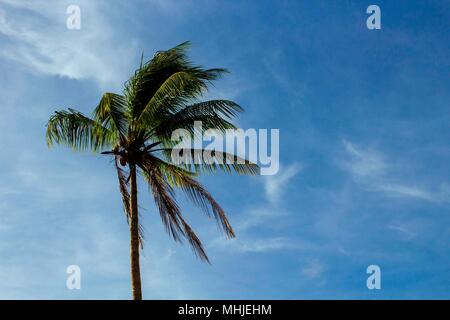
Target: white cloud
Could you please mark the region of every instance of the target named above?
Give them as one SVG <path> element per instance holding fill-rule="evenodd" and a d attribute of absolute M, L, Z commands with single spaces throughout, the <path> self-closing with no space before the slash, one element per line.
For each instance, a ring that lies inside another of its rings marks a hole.
<path fill-rule="evenodd" d="M 302 166 L 296 162 L 286 167 L 282 167 L 277 175 L 264 177 L 263 181 L 266 194 L 267 203 L 261 206 L 249 209 L 245 215 L 243 215 L 241 219 L 236 222 L 236 230 L 238 233 L 238 239 L 225 239 L 221 237 L 213 240 L 211 244 L 214 247 L 226 248 L 241 252 L 262 252 L 280 250 L 297 250 L 305 247 L 305 245 L 299 243 L 294 239 L 281 236 L 258 238 L 249 233 L 250 230 L 263 225 L 270 228 L 271 224 L 267 222 L 278 220 L 282 217 L 286 217 L 290 214 L 277 202 L 282 198 L 283 193 L 286 189 L 286 183 L 301 171 Z"/>
<path fill-rule="evenodd" d="M 260 207 L 249 209 L 246 215 L 242 219 L 237 221 L 235 229 L 240 232 L 245 231 L 258 226 L 271 220 L 278 219 L 286 216 L 290 213 L 280 208 L 271 207 L 267 206 L 265 207 Z"/>
<path fill-rule="evenodd" d="M 344 147 L 347 153 L 351 158 L 351 160 L 343 165 L 356 177 L 360 177 L 363 178 L 380 176 L 384 174 L 388 166 L 385 161 L 382 155 L 372 150 L 362 150 L 357 147 L 353 144 L 345 140 L 343 141 Z"/>
<path fill-rule="evenodd" d="M 276 175 L 268 176 L 265 181 L 265 188 L 266 196 L 268 200 L 271 204 L 277 204 L 283 195 L 283 191 L 287 189 L 288 184 L 289 180 L 290 180 L 294 177 L 301 171 L 302 167 L 299 163 L 294 163 L 285 168 L 282 168 Z"/>
<path fill-rule="evenodd" d="M 408 240 L 410 240 L 416 236 L 416 234 L 410 230 L 409 230 L 407 226 L 403 224 L 391 224 L 387 226 L 387 229 L 397 232 L 405 239 Z"/>
<path fill-rule="evenodd" d="M 323 263 L 316 259 L 313 259 L 301 269 L 301 271 L 302 275 L 306 276 L 309 278 L 315 279 L 319 277 L 324 273 L 325 269 L 325 267 Z"/>
<path fill-rule="evenodd" d="M 438 190 L 422 187 L 418 187 L 415 182 L 413 184 L 402 181 L 400 172 L 394 171 L 394 168 L 399 168 L 399 166 L 394 166 L 389 163 L 383 154 L 374 150 L 366 149 L 360 147 L 344 139 L 343 144 L 348 158 L 341 164 L 344 169 L 350 173 L 355 181 L 362 186 L 371 191 L 382 192 L 391 197 L 400 197 L 413 198 L 433 202 L 446 202 L 450 200 L 450 192 L 444 183 Z"/>
<path fill-rule="evenodd" d="M 429 201 L 433 201 L 437 200 L 436 195 L 429 192 L 421 189 L 417 187 L 413 186 L 399 185 L 383 184 L 379 186 L 379 189 L 383 191 L 392 195 L 396 195 L 400 196 L 411 197 Z"/>
<path fill-rule="evenodd" d="M 303 249 L 308 246 L 288 238 L 282 237 L 269 237 L 264 239 L 229 239 L 218 238 L 211 242 L 210 246 L 217 248 L 231 248 L 236 251 L 243 253 L 253 252 L 256 253 L 281 250 L 296 250 Z"/>
<path fill-rule="evenodd" d="M 252 208 L 247 211 L 247 214 L 242 217 L 242 219 L 238 220 L 236 226 L 236 230 L 240 231 L 244 231 L 258 226 L 276 218 L 289 215 L 289 212 L 282 207 L 279 202 L 287 189 L 287 183 L 301 171 L 302 167 L 299 163 L 294 163 L 286 167 L 283 166 L 277 175 L 263 177 L 263 180 L 266 196 L 267 203 L 263 205 Z"/>
<path fill-rule="evenodd" d="M 117 89 L 121 87 L 131 67 L 130 63 L 135 60 L 136 50 L 134 42 L 117 34 L 113 24 L 108 22 L 107 15 L 109 7 L 105 3 L 94 1 L 77 1 L 77 5 L 81 8 L 81 30 L 70 30 L 66 28 L 66 8 L 71 3 L 40 1 L 0 0 L 1 7 L 0 12 L 0 33 L 8 38 L 0 54 L 4 58 L 16 61 L 28 67 L 35 72 L 75 79 L 94 79 L 102 87 Z"/>

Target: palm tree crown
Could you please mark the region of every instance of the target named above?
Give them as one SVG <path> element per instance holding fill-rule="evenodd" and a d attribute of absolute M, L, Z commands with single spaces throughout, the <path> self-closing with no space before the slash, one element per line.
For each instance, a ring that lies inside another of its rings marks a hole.
<path fill-rule="evenodd" d="M 185 53 L 189 43 L 185 42 L 169 50 L 157 52 L 151 60 L 141 65 L 126 83 L 122 95 L 113 93 L 105 93 L 90 118 L 75 110 L 71 109 L 56 112 L 49 119 L 46 135 L 48 145 L 61 144 L 69 146 L 78 151 L 85 150 L 111 155 L 114 161 L 127 220 L 130 226 L 133 293 L 135 298 L 140 298 L 139 247 L 143 245 L 142 229 L 138 223 L 137 188 L 137 171 L 142 174 L 149 186 L 164 225 L 169 234 L 177 241 L 187 239 L 197 256 L 204 260 L 209 261 L 202 244 L 199 239 L 182 215 L 175 198 L 175 187 L 180 189 L 207 214 L 214 217 L 228 237 L 234 237 L 234 232 L 223 210 L 210 194 L 196 179 L 200 172 L 222 170 L 229 172 L 234 171 L 240 174 L 258 174 L 258 166 L 231 154 L 220 152 L 208 153 L 211 161 L 200 164 L 184 163 L 175 165 L 170 159 L 177 142 L 171 139 L 172 132 L 176 129 L 185 129 L 193 135 L 198 134 L 193 122 L 201 121 L 203 130 L 214 129 L 224 132 L 235 127 L 230 121 L 243 109 L 233 101 L 221 100 L 200 101 L 201 96 L 208 89 L 208 85 L 227 71 L 223 69 L 207 69 L 193 65 Z M 219 155 L 231 161 L 224 163 L 215 160 Z M 192 154 L 205 150 L 189 149 Z"/>

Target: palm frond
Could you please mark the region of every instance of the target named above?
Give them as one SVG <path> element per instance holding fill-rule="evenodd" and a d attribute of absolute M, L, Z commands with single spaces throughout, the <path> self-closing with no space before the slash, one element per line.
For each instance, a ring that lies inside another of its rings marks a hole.
<path fill-rule="evenodd" d="M 116 134 L 117 137 L 124 137 L 127 132 L 128 123 L 126 115 L 127 110 L 127 106 L 125 98 L 121 95 L 116 94 L 112 93 L 105 93 L 102 97 L 98 105 L 94 111 L 94 119 L 112 132 Z"/>
<path fill-rule="evenodd" d="M 163 178 L 163 177 L 157 168 L 154 168 L 141 166 L 144 176 L 148 183 L 161 217 L 163 223 L 166 228 L 166 230 L 174 240 L 180 242 L 183 231 L 178 218 L 180 211 L 179 207 L 174 198 L 174 191 Z"/>
<path fill-rule="evenodd" d="M 224 116 L 230 119 L 237 116 L 237 114 L 243 112 L 243 108 L 236 103 L 232 101 L 228 100 L 210 100 L 201 102 L 188 106 L 180 112 L 184 116 L 188 116 L 193 117 L 199 115 L 210 115 L 212 116 L 217 115 Z"/>
<path fill-rule="evenodd" d="M 142 126 L 151 121 L 154 121 L 156 116 L 159 116 L 164 113 L 174 112 L 178 108 L 180 108 L 191 99 L 197 98 L 206 87 L 203 81 L 186 71 L 181 71 L 174 73 L 164 81 L 145 106 L 136 122 L 136 126 Z"/>
<path fill-rule="evenodd" d="M 197 181 L 193 178 L 196 174 L 166 162 L 151 155 L 144 156 L 144 163 L 148 161 L 148 166 L 157 166 L 164 175 L 166 180 L 173 186 L 181 188 L 195 204 L 199 206 L 209 217 L 213 216 L 221 228 L 228 237 L 235 237 L 234 232 L 229 222 L 225 212 L 222 208 L 206 189 Z"/>
<path fill-rule="evenodd" d="M 260 175 L 260 169 L 258 165 L 248 160 L 228 152 L 204 149 L 186 148 L 161 148 L 160 150 L 166 161 L 197 173 L 213 173 L 219 170 L 229 173 L 235 172 L 240 175 Z"/>
<path fill-rule="evenodd" d="M 194 66 L 188 58 L 186 53 L 189 46 L 189 42 L 185 42 L 171 49 L 159 52 L 149 61 L 141 66 L 130 79 L 126 82 L 124 93 L 132 109 L 132 118 L 136 120 L 141 117 L 142 111 L 148 107 L 149 103 L 153 98 L 152 109 L 157 102 L 166 106 L 166 107 L 179 105 L 188 98 L 194 98 L 199 92 L 205 88 L 207 83 L 216 79 L 222 75 L 226 70 L 221 68 L 209 69 L 204 69 L 199 66 Z M 148 120 L 155 120 L 145 116 L 139 121 Z M 173 93 L 183 92 L 183 95 L 175 94 Z M 161 94 L 156 94 L 159 90 Z M 184 89 L 180 90 L 181 85 Z"/>
<path fill-rule="evenodd" d="M 175 241 L 182 242 L 182 238 L 187 238 L 195 254 L 201 259 L 207 262 L 210 262 L 200 240 L 193 230 L 186 222 L 182 216 L 179 207 L 174 198 L 174 191 L 173 189 L 164 178 L 163 174 L 158 167 L 154 166 L 149 163 L 142 163 L 140 166 L 153 194 L 155 201 L 159 210 L 162 221 L 166 228 L 166 230 Z"/>
<path fill-rule="evenodd" d="M 232 101 L 226 100 L 212 100 L 196 103 L 185 107 L 181 110 L 163 120 L 153 129 L 152 134 L 160 139 L 170 139 L 172 132 L 177 129 L 184 129 L 188 131 L 193 135 L 196 134 L 194 125 L 196 121 L 201 121 L 203 130 L 214 129 L 223 132 L 228 129 L 236 129 L 236 127 L 229 121 L 243 110 L 239 105 Z"/>
<path fill-rule="evenodd" d="M 63 144 L 70 147 L 75 150 L 84 151 L 82 150 L 90 149 L 95 152 L 99 151 L 101 148 L 112 145 L 113 141 L 111 141 L 111 131 L 104 127 L 96 121 L 85 116 L 81 113 L 73 109 L 67 109 L 69 110 L 56 111 L 55 114 L 51 116 L 47 125 L 46 136 L 47 143 L 49 147 L 53 146 L 55 144 Z"/>
<path fill-rule="evenodd" d="M 202 243 L 196 234 L 190 226 L 186 222 L 180 214 L 179 218 L 183 226 L 185 236 L 188 240 L 188 241 L 196 256 L 200 258 L 202 260 L 206 262 L 210 263 L 209 259 L 204 248 Z"/>

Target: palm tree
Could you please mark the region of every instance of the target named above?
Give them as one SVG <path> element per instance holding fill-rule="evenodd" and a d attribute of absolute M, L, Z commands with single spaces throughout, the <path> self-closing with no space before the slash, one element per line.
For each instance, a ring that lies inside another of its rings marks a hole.
<path fill-rule="evenodd" d="M 199 133 L 194 124 L 195 121 L 201 121 L 204 130 L 215 129 L 222 133 L 236 127 L 229 121 L 243 109 L 233 101 L 221 100 L 199 101 L 203 93 L 208 90 L 208 85 L 227 71 L 223 69 L 206 69 L 192 64 L 185 53 L 190 43 L 186 42 L 168 50 L 157 52 L 151 60 L 145 63 L 141 62 L 140 66 L 124 86 L 123 94 L 105 93 L 90 118 L 73 109 L 58 111 L 51 116 L 47 125 L 46 139 L 49 147 L 56 143 L 68 146 L 77 151 L 90 150 L 94 152 L 112 156 L 119 181 L 119 187 L 130 232 L 130 258 L 133 299 L 142 300 L 139 258 L 140 252 L 143 248 L 143 238 L 142 227 L 139 222 L 137 190 L 138 172 L 142 174 L 152 193 L 163 223 L 167 231 L 174 240 L 181 241 L 187 239 L 197 256 L 208 263 L 208 257 L 200 240 L 184 218 L 175 199 L 175 188 L 179 188 L 208 215 L 214 217 L 227 237 L 235 237 L 235 235 L 224 211 L 211 195 L 195 178 L 201 173 L 222 170 L 229 172 L 234 171 L 240 174 L 258 174 L 258 166 L 233 154 L 220 151 L 205 153 L 203 149 L 177 149 L 178 142 L 171 139 L 172 132 L 176 129 L 185 129 L 193 136 Z M 174 163 L 171 159 L 172 152 L 187 155 L 192 159 L 200 153 L 207 157 L 203 163 Z M 225 163 L 219 159 L 228 159 Z"/>

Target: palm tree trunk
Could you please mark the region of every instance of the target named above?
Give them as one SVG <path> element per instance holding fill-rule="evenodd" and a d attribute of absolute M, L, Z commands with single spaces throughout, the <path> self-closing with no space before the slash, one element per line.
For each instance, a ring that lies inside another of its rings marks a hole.
<path fill-rule="evenodd" d="M 136 165 L 130 165 L 130 185 L 131 183 L 130 192 L 130 253 L 131 275 L 131 279 L 133 295 L 133 300 L 142 300 L 141 283 L 140 273 L 139 254 L 139 232 L 137 190 L 137 184 Z"/>

